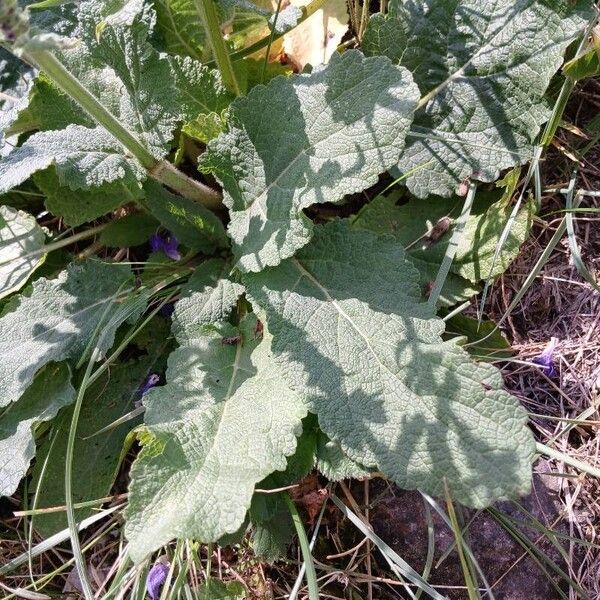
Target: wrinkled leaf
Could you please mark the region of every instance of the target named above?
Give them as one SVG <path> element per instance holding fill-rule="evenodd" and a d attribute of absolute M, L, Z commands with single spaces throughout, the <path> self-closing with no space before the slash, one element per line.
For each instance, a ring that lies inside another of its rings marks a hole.
<path fill-rule="evenodd" d="M 227 324 L 189 327 L 178 332 L 177 337 L 180 347 L 170 355 L 165 386 L 151 390 L 145 395 L 147 433 L 143 436 L 143 450 L 132 467 L 129 503 L 126 513 L 126 532 L 132 557 L 136 562 L 171 539 L 195 537 L 204 541 L 215 541 L 225 534 L 236 532 L 245 519 L 256 483 L 275 470 L 283 470 L 286 465 L 285 457 L 293 454 L 306 408 L 296 395 L 287 388 L 270 356 L 270 339 L 255 335 L 256 319 L 249 315 L 238 330 Z M 237 344 L 222 341 L 238 335 L 242 337 Z"/>
<path fill-rule="evenodd" d="M 362 44 L 366 54 L 384 54 L 410 71 L 419 87 L 423 101 L 407 139 L 407 146 L 398 164 L 399 172 L 406 175 L 417 169 L 406 181 L 410 190 L 420 198 L 431 194 L 450 195 L 467 176 L 487 182 L 493 180 L 501 170 L 530 160 L 536 135 L 550 114 L 544 94 L 552 76 L 561 65 L 564 49 L 577 35 L 591 16 L 591 3 L 585 0 L 567 3 L 561 0 L 505 0 L 483 3 L 477 0 L 435 1 L 390 0 L 388 16 L 374 15 L 371 19 Z"/>
<path fill-rule="evenodd" d="M 98 432 L 133 410 L 139 397 L 137 391 L 149 372 L 154 370 L 155 356 L 144 355 L 140 360 L 132 361 L 111 367 L 110 372 L 102 376 L 86 391 L 79 419 L 72 466 L 72 493 L 74 502 L 83 502 L 106 496 L 109 492 L 117 474 L 124 443 L 127 435 L 140 422 L 139 418 L 129 420 L 113 428 L 98 434 Z M 64 478 L 64 460 L 72 414 L 70 409 L 62 412 L 54 426 L 56 440 L 48 438 L 40 446 L 34 474 L 34 485 L 39 485 L 37 508 L 65 505 Z M 45 538 L 67 527 L 66 512 L 39 514 L 34 519 L 34 526 Z M 94 513 L 94 507 L 75 510 L 78 522 Z M 45 473 L 41 481 L 41 461 L 48 457 Z"/>
<path fill-rule="evenodd" d="M 20 481 L 24 477 L 35 454 L 34 428 L 37 423 L 52 419 L 62 407 L 74 401 L 76 392 L 70 383 L 71 371 L 65 363 L 49 365 L 43 369 L 20 399 L 9 406 L 0 417 L 0 496 L 10 496 L 15 492 Z"/>
<path fill-rule="evenodd" d="M 211 170 L 224 186 L 224 201 L 230 211 L 231 219 L 229 230 L 239 267 L 246 271 L 256 271 L 287 258 L 311 239 L 312 223 L 301 211 L 314 203 L 339 202 L 347 194 L 358 192 L 375 183 L 378 175 L 396 161 L 404 146 L 404 137 L 412 118 L 417 91 L 406 71 L 393 66 L 383 57 L 365 59 L 359 51 L 349 51 L 341 55 L 336 55 L 327 66 L 310 74 L 289 78 L 276 78 L 267 85 L 254 88 L 246 97 L 236 99 L 231 106 L 231 124 L 228 132 L 211 141 L 201 163 L 204 170 Z"/>
<path fill-rule="evenodd" d="M 18 290 L 24 286 L 30 276 L 44 260 L 45 255 L 42 250 L 45 242 L 45 234 L 33 216 L 8 206 L 0 206 L 0 299 Z"/>
<path fill-rule="evenodd" d="M 49 362 L 67 359 L 79 360 L 85 352 L 90 342 L 98 336 L 97 328 L 101 323 L 102 329 L 98 342 L 100 351 L 106 351 L 112 344 L 117 327 L 125 320 L 131 316 L 127 302 L 123 302 L 133 290 L 134 281 L 129 266 L 90 260 L 81 264 L 73 264 L 55 280 L 39 279 L 33 282 L 31 296 L 19 298 L 14 308 L 0 319 L 0 355 L 4 358 L 0 363 L 0 378 L 3 383 L 3 393 L 0 399 L 0 406 L 4 406 L 18 399 L 25 391 L 31 382 L 37 370 Z"/>
<path fill-rule="evenodd" d="M 176 304 L 173 316 L 173 332 L 176 336 L 183 335 L 185 331 L 199 325 L 214 323 L 227 320 L 237 301 L 244 291 L 244 287 L 230 278 L 231 265 L 227 261 L 213 257 L 198 266 L 182 290 L 181 298 Z"/>
<path fill-rule="evenodd" d="M 25 181 L 33 174 L 54 164 L 60 185 L 66 185 L 73 190 L 86 189 L 106 183 L 119 182 L 132 187 L 146 176 L 137 162 L 125 156 L 122 146 L 107 132 L 100 128 L 90 129 L 77 125 L 71 125 L 62 130 L 41 132 L 34 134 L 21 146 L 13 150 L 10 154 L 0 161 L 0 193 L 6 192 Z"/>
<path fill-rule="evenodd" d="M 441 341 L 444 325 L 419 298 L 418 273 L 405 259 L 403 248 L 392 239 L 349 228 L 345 222 L 334 222 L 316 229 L 312 243 L 278 267 L 243 276 L 251 301 L 265 311 L 273 338 L 273 354 L 291 388 L 302 395 L 310 410 L 318 414 L 321 429 L 353 460 L 369 468 L 378 468 L 403 488 L 423 490 L 435 495 L 442 493 L 446 479 L 454 498 L 468 506 L 485 506 L 501 497 L 529 492 L 534 441 L 526 423 L 528 418 L 516 399 L 503 390 L 501 374 L 491 365 L 474 363 L 455 343 Z"/>

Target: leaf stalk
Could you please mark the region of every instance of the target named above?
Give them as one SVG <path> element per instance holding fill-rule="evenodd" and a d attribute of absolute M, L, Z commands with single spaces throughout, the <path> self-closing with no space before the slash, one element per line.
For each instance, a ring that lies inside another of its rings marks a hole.
<path fill-rule="evenodd" d="M 134 158 L 139 162 L 149 175 L 161 183 L 171 188 L 186 198 L 196 201 L 211 209 L 215 209 L 221 207 L 221 199 L 219 193 L 205 185 L 187 176 L 166 160 L 155 158 L 140 141 L 136 136 L 126 129 L 74 75 L 68 71 L 60 61 L 49 50 L 28 50 L 23 57 L 35 65 L 42 71 L 61 89 L 78 104 L 99 124 L 115 137 Z"/>

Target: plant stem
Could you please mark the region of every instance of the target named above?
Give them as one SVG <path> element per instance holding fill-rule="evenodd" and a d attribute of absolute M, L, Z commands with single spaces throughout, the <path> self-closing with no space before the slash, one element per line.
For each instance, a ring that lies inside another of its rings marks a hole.
<path fill-rule="evenodd" d="M 100 102 L 97 98 L 88 91 L 74 75 L 70 73 L 54 55 L 47 50 L 29 50 L 24 58 L 37 66 L 60 88 L 75 101 L 98 123 L 116 138 L 138 161 L 148 172 L 150 176 L 189 199 L 199 202 L 209 208 L 214 209 L 221 206 L 220 195 L 216 191 L 201 183 L 190 178 L 165 160 L 156 159 L 144 146 L 137 137 L 125 128 Z"/>
<path fill-rule="evenodd" d="M 208 38 L 209 38 L 212 50 L 224 83 L 227 88 L 237 96 L 241 95 L 241 89 L 237 80 L 229 54 L 228 50 L 222 35 L 214 0 L 194 0 L 196 7 L 198 13 L 204 26 Z"/>

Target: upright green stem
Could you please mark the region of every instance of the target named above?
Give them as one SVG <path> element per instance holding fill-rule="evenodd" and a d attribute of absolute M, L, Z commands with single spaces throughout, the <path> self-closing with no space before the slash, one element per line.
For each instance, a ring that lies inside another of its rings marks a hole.
<path fill-rule="evenodd" d="M 219 21 L 214 0 L 194 0 L 196 7 L 198 13 L 204 26 L 208 38 L 209 38 L 212 50 L 224 83 L 229 90 L 238 96 L 241 94 L 241 89 L 234 72 L 232 62 L 226 45 L 222 35 Z"/>
<path fill-rule="evenodd" d="M 29 50 L 24 58 L 36 65 L 59 87 L 76 102 L 98 123 L 110 133 L 132 154 L 147 171 L 149 175 L 161 183 L 168 186 L 185 197 L 198 202 L 212 209 L 220 207 L 221 203 L 220 195 L 216 191 L 201 183 L 190 178 L 165 160 L 158 160 L 148 151 L 135 135 L 129 131 L 100 103 L 98 99 L 87 90 L 76 77 L 72 75 L 52 53 L 46 50 Z"/>

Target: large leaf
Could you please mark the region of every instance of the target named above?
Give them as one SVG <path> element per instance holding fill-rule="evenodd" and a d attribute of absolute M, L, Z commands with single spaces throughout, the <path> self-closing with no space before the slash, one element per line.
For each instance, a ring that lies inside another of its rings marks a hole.
<path fill-rule="evenodd" d="M 376 182 L 378 175 L 396 162 L 404 146 L 404 137 L 411 122 L 418 92 L 406 70 L 392 65 L 386 57 L 364 58 L 359 51 L 349 51 L 333 57 L 328 65 L 309 74 L 290 78 L 277 77 L 266 86 L 257 86 L 244 98 L 238 98 L 231 106 L 231 124 L 228 132 L 211 141 L 203 158 L 202 167 L 213 172 L 224 187 L 224 201 L 232 214 L 229 229 L 240 268 L 247 271 L 257 271 L 292 255 L 310 240 L 313 224 L 302 212 L 313 203 L 338 202 L 347 194 L 361 191 Z"/>
<path fill-rule="evenodd" d="M 44 260 L 44 254 L 42 250 L 45 242 L 45 233 L 33 216 L 8 206 L 0 206 L 0 299 L 22 288 L 29 277 Z"/>
<path fill-rule="evenodd" d="M 0 354 L 3 358 L 0 364 L 0 379 L 2 386 L 0 406 L 4 406 L 18 399 L 25 391 L 31 382 L 37 370 L 49 362 L 67 359 L 79 360 L 88 348 L 89 343 L 97 337 L 100 351 L 106 351 L 112 344 L 115 332 L 120 323 L 131 316 L 127 302 L 122 302 L 131 294 L 134 284 L 133 277 L 128 266 L 91 260 L 81 264 L 73 264 L 55 280 L 39 279 L 33 282 L 31 296 L 19 298 L 14 308 L 0 319 Z M 97 330 L 101 324 L 101 333 Z"/>
<path fill-rule="evenodd" d="M 343 221 L 316 228 L 313 242 L 280 266 L 244 276 L 250 299 L 266 312 L 269 327 L 274 337 L 273 354 L 291 388 L 303 396 L 311 411 L 317 413 L 322 430 L 353 460 L 368 468 L 377 467 L 404 488 L 420 488 L 432 494 L 443 493 L 445 479 L 455 499 L 472 506 L 485 506 L 500 497 L 526 493 L 530 488 L 531 462 L 534 451 L 533 438 L 526 425 L 527 417 L 517 400 L 503 390 L 501 374 L 491 365 L 474 363 L 454 342 L 441 341 L 444 325 L 419 298 L 418 273 L 405 259 L 403 248 L 391 238 L 349 228 Z"/>
<path fill-rule="evenodd" d="M 60 409 L 74 400 L 76 391 L 70 383 L 71 373 L 67 365 L 63 363 L 45 367 L 21 398 L 6 409 L 0 417 L 0 496 L 10 496 L 15 492 L 20 481 L 24 477 L 35 454 L 35 446 L 33 430 L 35 424 L 52 419 Z"/>
<path fill-rule="evenodd" d="M 129 503 L 126 513 L 126 530 L 132 558 L 137 561 L 173 538 L 197 538 L 204 541 L 215 541 L 226 534 L 236 532 L 244 521 L 256 483 L 275 470 L 286 469 L 286 456 L 293 454 L 306 410 L 298 396 L 289 390 L 271 358 L 269 338 L 255 335 L 256 319 L 249 315 L 238 330 L 224 323 L 208 326 L 194 325 L 177 333 L 180 348 L 170 355 L 166 386 L 152 389 L 145 397 L 147 433 L 143 438 L 143 450 L 132 468 Z M 226 339 L 238 335 L 242 337 L 237 344 Z"/>
<path fill-rule="evenodd" d="M 59 182 L 74 190 L 85 189 L 105 183 L 120 182 L 134 187 L 145 175 L 140 165 L 132 159 L 126 157 L 122 146 L 107 132 L 100 128 L 91 129 L 77 125 L 71 125 L 64 129 L 57 131 L 47 131 L 34 134 L 22 146 L 15 149 L 0 162 L 0 193 L 3 193 L 22 183 L 33 174 L 54 164 Z"/>
<path fill-rule="evenodd" d="M 410 70 L 420 89 L 423 100 L 407 139 L 407 147 L 398 164 L 400 172 L 406 175 L 418 168 L 407 180 L 408 188 L 421 198 L 431 194 L 450 195 L 464 178 L 472 176 L 483 181 L 492 181 L 499 170 L 529 161 L 536 135 L 550 113 L 543 95 L 552 76 L 560 66 L 564 49 L 575 37 L 591 14 L 591 2 L 583 0 L 568 3 L 563 0 L 504 0 L 483 3 L 476 0 L 390 0 L 389 16 L 374 15 L 365 34 L 363 46 L 366 54 L 384 54 Z"/>
<path fill-rule="evenodd" d="M 173 82 L 169 61 L 155 50 L 148 40 L 155 21 L 154 11 L 142 1 L 120 2 L 125 6 L 119 11 L 114 11 L 119 4 L 97 0 L 87 0 L 80 5 L 79 17 L 82 29 L 92 56 L 111 68 L 121 84 L 120 103 L 118 117 L 128 128 L 137 133 L 154 156 L 161 158 L 168 152 L 179 115 L 179 94 Z"/>

